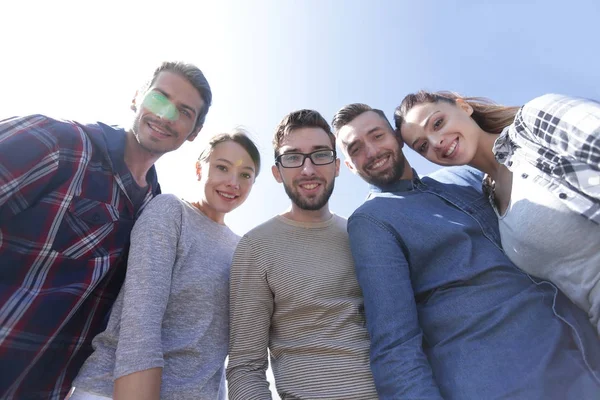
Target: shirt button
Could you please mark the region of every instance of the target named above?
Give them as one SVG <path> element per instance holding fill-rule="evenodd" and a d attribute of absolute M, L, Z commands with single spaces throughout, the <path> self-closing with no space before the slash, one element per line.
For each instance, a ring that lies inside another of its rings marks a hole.
<path fill-rule="evenodd" d="M 100 220 L 100 216 L 98 214 L 94 214 L 92 220 L 95 222 L 99 222 Z"/>
<path fill-rule="evenodd" d="M 564 193 L 560 193 L 559 196 L 559 198 L 564 199 L 568 198 L 567 197 L 567 194 Z"/>
<path fill-rule="evenodd" d="M 524 173 L 521 175 L 523 179 L 526 179 L 528 176 L 528 174 L 526 173 Z"/>

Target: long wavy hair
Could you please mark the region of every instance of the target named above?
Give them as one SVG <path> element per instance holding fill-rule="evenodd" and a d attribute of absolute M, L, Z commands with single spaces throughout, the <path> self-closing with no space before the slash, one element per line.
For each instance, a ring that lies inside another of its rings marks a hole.
<path fill-rule="evenodd" d="M 504 128 L 512 123 L 516 114 L 520 107 L 516 106 L 505 106 L 483 97 L 464 97 L 457 93 L 449 91 L 430 92 L 422 90 L 418 92 L 409 94 L 405 96 L 400 105 L 395 109 L 394 118 L 396 130 L 399 132 L 402 124 L 406 115 L 414 106 L 425 103 L 433 103 L 444 102 L 456 105 L 457 100 L 463 100 L 473 108 L 473 112 L 471 116 L 481 129 L 488 133 L 497 134 L 501 133 Z"/>

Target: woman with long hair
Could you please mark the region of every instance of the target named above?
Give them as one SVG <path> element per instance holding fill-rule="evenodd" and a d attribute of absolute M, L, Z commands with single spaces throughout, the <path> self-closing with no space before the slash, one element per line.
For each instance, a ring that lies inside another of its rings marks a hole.
<path fill-rule="evenodd" d="M 589 318 L 600 334 L 600 103 L 591 100 L 551 94 L 541 96 L 520 107 L 506 107 L 481 97 L 464 97 L 452 92 L 431 92 L 422 91 L 406 96 L 395 112 L 396 128 L 404 142 L 419 154 L 430 161 L 442 166 L 469 165 L 485 173 L 484 188 L 498 216 L 502 245 L 509 258 L 520 268 L 530 274 L 553 282 L 575 303 L 588 313 Z"/>
<path fill-rule="evenodd" d="M 98 335 L 93 341 L 94 351 L 84 364 L 73 384 L 70 400 L 89 399 L 225 399 L 224 363 L 228 352 L 229 320 L 229 268 L 239 237 L 225 225 L 224 215 L 244 203 L 260 170 L 260 154 L 253 142 L 241 131 L 214 136 L 203 150 L 196 165 L 199 200 L 190 203 L 171 195 L 160 195 L 153 199 L 136 223 L 132 232 L 126 279 L 112 310 L 106 331 Z"/>

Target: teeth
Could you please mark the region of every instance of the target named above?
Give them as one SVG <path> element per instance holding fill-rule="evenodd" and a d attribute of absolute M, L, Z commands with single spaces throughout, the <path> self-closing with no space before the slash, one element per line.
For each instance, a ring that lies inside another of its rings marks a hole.
<path fill-rule="evenodd" d="M 381 167 L 385 162 L 387 159 L 387 157 L 386 157 L 374 164 L 373 164 L 371 168 L 374 169 Z"/>
<path fill-rule="evenodd" d="M 148 125 L 149 125 L 151 129 L 163 135 L 168 136 L 168 134 L 166 132 L 154 125 L 149 123 Z"/>
<path fill-rule="evenodd" d="M 319 185 L 315 183 L 316 184 L 309 184 L 301 185 L 302 187 L 306 189 L 311 190 L 317 187 Z"/>
<path fill-rule="evenodd" d="M 220 195 L 229 199 L 234 199 L 235 197 L 235 195 L 227 194 L 228 193 L 219 192 Z"/>
<path fill-rule="evenodd" d="M 454 151 L 457 145 L 457 141 L 456 139 L 447 151 L 446 151 L 445 155 L 446 157 L 451 155 Z"/>

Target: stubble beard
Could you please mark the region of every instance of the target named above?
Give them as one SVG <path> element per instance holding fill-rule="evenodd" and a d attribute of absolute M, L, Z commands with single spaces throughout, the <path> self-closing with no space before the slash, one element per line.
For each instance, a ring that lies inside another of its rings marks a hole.
<path fill-rule="evenodd" d="M 368 183 L 375 186 L 383 186 L 391 184 L 400 180 L 404 173 L 405 169 L 405 158 L 398 147 L 391 155 L 392 164 L 390 168 L 375 175 L 360 171 L 357 173 Z"/>
<path fill-rule="evenodd" d="M 309 199 L 304 197 L 297 192 L 293 187 L 289 186 L 284 181 L 284 189 L 286 193 L 292 202 L 298 207 L 303 210 L 310 211 L 316 211 L 322 209 L 328 202 L 332 194 L 334 187 L 334 180 L 332 180 L 330 184 L 326 185 L 322 194 L 314 198 Z"/>
<path fill-rule="evenodd" d="M 154 156 L 161 156 L 175 149 L 167 149 L 165 150 L 161 149 L 157 149 L 151 144 L 153 143 L 151 139 L 145 140 L 143 138 L 140 134 L 140 129 L 142 124 L 146 124 L 146 122 L 142 116 L 137 117 L 133 123 L 132 132 L 137 142 L 142 149 Z"/>

